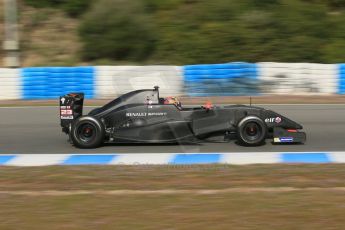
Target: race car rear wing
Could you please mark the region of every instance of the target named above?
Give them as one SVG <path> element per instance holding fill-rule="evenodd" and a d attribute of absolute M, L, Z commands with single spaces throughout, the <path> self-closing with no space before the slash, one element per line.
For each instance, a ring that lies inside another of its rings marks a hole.
<path fill-rule="evenodd" d="M 62 132 L 69 133 L 70 126 L 74 120 L 82 116 L 83 109 L 84 93 L 71 93 L 60 97 L 60 124 L 62 128 Z"/>

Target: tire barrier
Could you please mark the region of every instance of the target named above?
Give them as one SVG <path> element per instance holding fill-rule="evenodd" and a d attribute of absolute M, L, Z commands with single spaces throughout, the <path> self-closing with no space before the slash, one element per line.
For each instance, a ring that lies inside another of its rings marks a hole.
<path fill-rule="evenodd" d="M 70 92 L 84 92 L 86 98 L 94 98 L 94 67 L 32 67 L 30 68 L 22 68 L 21 71 L 22 95 L 22 99 L 56 99 L 60 96 Z"/>
<path fill-rule="evenodd" d="M 20 87 L 21 83 L 19 71 L 18 69 L 14 69 L 0 68 L 0 100 L 4 100 L 19 99 L 21 98 L 21 89 Z"/>
<path fill-rule="evenodd" d="M 289 95 L 293 94 L 297 95 L 318 94 L 334 94 L 338 93 L 339 78 L 338 69 L 338 65 L 332 64 L 297 63 L 258 63 L 260 84 L 260 92 L 263 94 L 284 94 Z"/>
<path fill-rule="evenodd" d="M 70 67 L 33 67 L 17 69 L 0 68 L 0 100 L 25 99 L 56 99 L 61 95 L 71 92 L 84 92 L 87 98 L 110 99 L 132 90 L 146 88 L 151 88 L 156 85 L 160 85 L 162 96 L 182 95 L 193 96 L 225 96 L 270 94 L 275 95 L 279 94 L 283 95 L 318 95 L 345 94 L 345 64 L 285 63 L 272 63 L 266 62 L 257 64 L 241 62 L 233 63 L 178 66 L 100 66 Z"/>
<path fill-rule="evenodd" d="M 338 93 L 341 94 L 345 94 L 345 64 L 340 64 L 339 67 L 339 83 L 338 83 L 339 85 L 338 90 L 339 88 Z"/>
<path fill-rule="evenodd" d="M 190 96 L 217 96 L 250 95 L 255 95 L 259 93 L 258 82 L 259 84 L 258 77 L 257 66 L 256 64 L 240 62 L 234 63 L 202 65 L 192 65 L 184 66 L 184 70 L 185 92 Z"/>
<path fill-rule="evenodd" d="M 163 96 L 179 95 L 183 95 L 183 81 L 182 68 L 177 66 L 98 66 L 96 69 L 96 82 L 95 80 L 96 94 L 96 98 L 113 98 L 122 94 L 138 89 L 142 89 L 146 88 L 150 89 L 157 85 L 160 87 Z"/>

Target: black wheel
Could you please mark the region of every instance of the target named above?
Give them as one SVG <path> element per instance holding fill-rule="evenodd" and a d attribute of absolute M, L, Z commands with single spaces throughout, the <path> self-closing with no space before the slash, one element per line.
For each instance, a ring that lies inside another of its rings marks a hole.
<path fill-rule="evenodd" d="M 238 125 L 238 129 L 237 133 L 238 139 L 239 140 L 241 144 L 248 146 L 255 146 L 262 145 L 264 142 L 266 138 L 267 134 L 267 127 L 264 121 L 258 117 L 254 116 L 249 116 L 242 119 Z"/>
<path fill-rule="evenodd" d="M 77 119 L 72 126 L 71 133 L 71 139 L 73 143 L 76 147 L 83 148 L 94 148 L 98 147 L 103 143 L 105 134 L 105 129 L 103 124 L 96 118 L 89 116 L 85 116 Z"/>

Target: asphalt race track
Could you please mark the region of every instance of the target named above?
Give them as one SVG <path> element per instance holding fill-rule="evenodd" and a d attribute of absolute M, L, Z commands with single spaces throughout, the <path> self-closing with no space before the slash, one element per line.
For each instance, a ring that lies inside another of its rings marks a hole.
<path fill-rule="evenodd" d="M 185 145 L 163 144 L 140 144 L 132 145 L 128 144 L 114 145 L 109 145 L 96 149 L 78 149 L 74 147 L 67 142 L 67 136 L 61 130 L 59 123 L 58 107 L 44 107 L 0 108 L 0 154 L 50 153 L 161 153 L 165 152 L 169 153 L 198 152 L 212 153 L 221 152 L 278 152 L 333 151 L 345 151 L 345 105 L 265 105 L 264 107 L 272 109 L 302 124 L 307 134 L 307 142 L 303 145 L 273 145 L 269 142 L 262 146 L 258 147 L 243 147 L 238 145 L 233 141 L 226 143 L 206 143 Z M 85 112 L 91 109 L 86 107 Z"/>

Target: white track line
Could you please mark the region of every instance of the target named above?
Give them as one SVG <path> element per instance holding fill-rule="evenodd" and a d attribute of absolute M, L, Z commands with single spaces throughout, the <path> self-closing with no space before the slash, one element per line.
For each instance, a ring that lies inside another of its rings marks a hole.
<path fill-rule="evenodd" d="M 271 164 L 280 163 L 281 161 L 280 157 L 280 153 L 276 152 L 254 152 L 256 153 L 250 152 L 241 152 L 239 153 L 232 153 L 224 154 L 223 153 L 222 158 L 220 163 L 227 164 L 243 165 L 248 164 Z"/>
<path fill-rule="evenodd" d="M 65 159 L 69 157 L 69 154 L 21 154 L 23 155 L 19 155 L 8 162 L 5 164 L 8 166 L 43 166 L 56 165 L 62 163 Z"/>
<path fill-rule="evenodd" d="M 151 164 L 155 165 L 168 164 L 175 154 L 164 153 L 158 154 L 147 154 L 143 153 L 145 154 L 120 154 L 119 157 L 115 158 L 110 164 L 124 165 L 144 165 Z"/>

